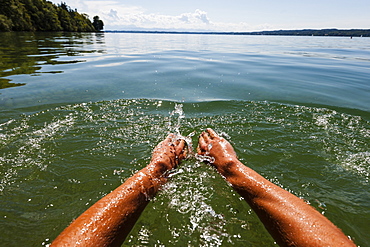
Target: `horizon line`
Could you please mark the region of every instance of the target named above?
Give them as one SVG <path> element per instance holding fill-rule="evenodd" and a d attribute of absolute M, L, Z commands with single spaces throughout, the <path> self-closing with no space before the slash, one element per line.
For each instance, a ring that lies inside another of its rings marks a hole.
<path fill-rule="evenodd" d="M 346 29 L 328 28 L 323 29 L 294 29 L 288 30 L 280 29 L 282 30 L 262 31 L 227 31 L 197 31 L 163 30 L 106 30 L 101 32 L 122 33 L 142 33 L 165 34 L 207 34 L 230 35 L 286 35 L 293 36 L 291 35 L 304 36 L 353 36 L 370 37 L 370 29 Z"/>

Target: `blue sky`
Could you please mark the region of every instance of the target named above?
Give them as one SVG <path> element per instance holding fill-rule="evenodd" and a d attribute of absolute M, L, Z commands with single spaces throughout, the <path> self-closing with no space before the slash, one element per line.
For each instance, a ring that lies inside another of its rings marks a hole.
<path fill-rule="evenodd" d="M 187 31 L 251 31 L 293 29 L 305 29 L 310 28 L 314 29 L 331 28 L 346 29 L 359 28 L 370 29 L 370 0 L 353 0 L 349 1 L 339 0 L 311 0 L 307 1 L 291 0 L 230 0 L 226 1 L 214 0 L 189 0 L 185 1 L 155 0 L 62 0 L 74 9 L 76 8 L 79 12 L 88 14 L 91 18 L 96 15 L 105 22 L 105 30 L 164 30 Z M 55 3 L 60 3 L 60 0 L 50 0 Z"/>

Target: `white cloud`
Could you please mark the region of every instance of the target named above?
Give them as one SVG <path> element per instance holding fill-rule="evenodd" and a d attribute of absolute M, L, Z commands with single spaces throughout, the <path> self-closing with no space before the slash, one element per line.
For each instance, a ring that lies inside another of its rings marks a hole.
<path fill-rule="evenodd" d="M 165 15 L 154 13 L 150 13 L 144 8 L 139 6 L 127 5 L 121 3 L 117 0 L 110 0 L 106 1 L 98 0 L 74 0 L 72 8 L 77 8 L 79 12 L 85 13 L 89 15 L 91 20 L 93 16 L 98 15 L 105 25 L 105 30 L 162 30 L 185 31 L 247 31 L 251 29 L 251 27 L 245 23 L 222 23 L 212 22 L 207 14 L 207 12 L 203 10 L 197 9 L 193 12 L 183 13 L 179 15 Z M 56 0 L 52 1 L 56 3 L 60 3 Z"/>
<path fill-rule="evenodd" d="M 146 13 L 145 10 L 137 11 L 132 11 L 126 8 L 117 9 L 117 7 L 114 7 L 108 10 L 101 11 L 100 15 L 102 20 L 106 23 L 106 29 L 117 30 L 123 30 L 129 28 L 133 29 L 162 30 L 209 30 L 214 29 L 214 25 L 209 19 L 206 12 L 197 9 L 192 13 L 184 13 L 178 16 L 165 15 L 149 13 Z"/>
<path fill-rule="evenodd" d="M 198 31 L 202 30 L 207 31 L 233 31 L 238 32 L 264 30 L 290 29 L 313 28 L 326 28 L 330 27 L 345 28 L 366 28 L 366 23 L 368 23 L 367 13 L 362 6 L 366 6 L 368 0 L 359 0 L 359 5 L 338 4 L 338 7 L 342 5 L 341 9 L 337 8 L 333 9 L 329 3 L 324 3 L 318 12 L 315 5 L 307 2 L 303 8 L 301 3 L 287 4 L 294 1 L 288 1 L 282 4 L 272 1 L 243 1 L 236 1 L 232 4 L 227 4 L 223 1 L 217 1 L 202 2 L 201 9 L 194 7 L 194 11 L 189 11 L 194 6 L 198 6 L 201 4 L 194 0 L 182 2 L 174 2 L 162 11 L 160 7 L 162 5 L 161 1 L 141 0 L 143 1 L 125 0 L 65 0 L 72 9 L 77 8 L 79 12 L 85 13 L 89 15 L 91 19 L 97 14 L 105 23 L 105 30 L 151 30 Z M 49 0 L 59 5 L 61 0 Z M 188 10 L 181 13 L 178 11 L 180 8 Z M 245 20 L 247 22 L 236 22 Z M 174 14 L 171 15 L 172 10 Z"/>
<path fill-rule="evenodd" d="M 203 23 L 207 24 L 211 23 L 210 22 L 207 16 L 207 12 L 199 10 L 200 9 L 197 9 L 194 14 L 193 16 L 198 19 L 202 21 Z"/>
<path fill-rule="evenodd" d="M 143 10 L 134 12 L 126 9 L 117 9 L 116 7 L 111 9 L 102 11 L 98 14 L 105 23 L 105 30 L 163 30 L 186 31 L 249 31 L 252 27 L 246 23 L 226 23 L 214 22 L 210 19 L 205 11 L 197 9 L 193 12 L 185 13 L 176 16 L 147 13 Z"/>

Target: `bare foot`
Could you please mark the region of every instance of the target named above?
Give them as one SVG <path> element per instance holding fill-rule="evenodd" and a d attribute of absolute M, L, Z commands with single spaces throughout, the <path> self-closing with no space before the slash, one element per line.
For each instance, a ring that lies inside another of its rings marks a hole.
<path fill-rule="evenodd" d="M 203 155 L 213 157 L 214 161 L 210 162 L 218 169 L 224 169 L 221 167 L 230 165 L 230 162 L 235 164 L 238 160 L 235 152 L 233 148 L 229 142 L 223 138 L 218 135 L 213 129 L 207 128 L 207 131 L 202 133 L 199 138 L 199 141 L 197 150 L 199 155 Z"/>
<path fill-rule="evenodd" d="M 158 165 L 163 165 L 165 166 L 167 170 L 169 170 L 176 167 L 182 159 L 186 157 L 185 141 L 184 140 L 179 138 L 174 134 L 169 134 L 166 138 L 166 139 L 161 142 L 157 145 L 153 151 L 152 156 L 151 163 Z"/>

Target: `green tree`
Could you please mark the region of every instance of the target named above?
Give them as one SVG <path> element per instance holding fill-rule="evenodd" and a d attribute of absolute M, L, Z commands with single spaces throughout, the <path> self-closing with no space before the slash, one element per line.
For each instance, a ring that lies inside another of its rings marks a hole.
<path fill-rule="evenodd" d="M 62 29 L 60 21 L 58 17 L 58 15 L 57 11 L 55 7 L 51 2 L 47 2 L 47 4 L 43 6 L 42 13 L 43 11 L 44 15 L 45 31 L 61 31 Z"/>
<path fill-rule="evenodd" d="M 0 31 L 68 31 L 91 32 L 97 31 L 97 30 L 89 19 L 87 15 L 78 13 L 76 8 L 75 11 L 64 2 L 57 5 L 45 0 L 0 0 Z M 98 19 L 97 21 L 99 30 L 103 29 L 103 22 Z"/>
<path fill-rule="evenodd" d="M 93 21 L 93 25 L 96 30 L 96 31 L 100 31 L 103 30 L 104 26 L 104 24 L 102 20 L 100 20 L 99 16 L 94 16 Z"/>
<path fill-rule="evenodd" d="M 86 14 L 82 14 L 75 12 L 75 14 L 74 19 L 76 20 L 78 28 L 78 31 L 85 31 L 94 32 L 95 30 L 94 26 L 93 25 Z"/>
<path fill-rule="evenodd" d="M 58 16 L 63 30 L 66 31 L 76 31 L 78 30 L 74 30 L 73 23 L 72 25 L 72 20 L 69 14 L 65 9 L 59 8 L 58 9 Z"/>
<path fill-rule="evenodd" d="M 11 18 L 10 20 L 7 16 L 0 14 L 0 31 L 11 31 L 12 29 L 13 24 L 12 23 Z"/>
<path fill-rule="evenodd" d="M 33 31 L 35 30 L 33 26 L 32 25 L 31 19 L 23 3 L 18 0 L 3 0 L 1 1 L 0 2 L 0 14 L 7 16 L 11 21 L 12 23 L 12 30 L 15 31 Z"/>
<path fill-rule="evenodd" d="M 62 29 L 57 13 L 57 7 L 50 2 L 45 2 L 45 0 L 19 0 L 22 1 L 31 18 L 32 24 L 34 28 L 38 31 L 58 31 L 62 30 Z"/>

